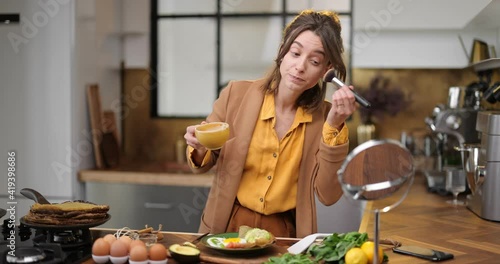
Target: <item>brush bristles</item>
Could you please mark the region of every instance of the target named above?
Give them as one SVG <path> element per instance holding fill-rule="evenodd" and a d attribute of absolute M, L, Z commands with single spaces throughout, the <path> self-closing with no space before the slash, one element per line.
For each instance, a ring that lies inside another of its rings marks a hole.
<path fill-rule="evenodd" d="M 324 76 L 323 80 L 327 82 L 332 82 L 333 78 L 337 77 L 336 76 L 336 73 L 334 69 L 331 69 L 327 71 Z"/>

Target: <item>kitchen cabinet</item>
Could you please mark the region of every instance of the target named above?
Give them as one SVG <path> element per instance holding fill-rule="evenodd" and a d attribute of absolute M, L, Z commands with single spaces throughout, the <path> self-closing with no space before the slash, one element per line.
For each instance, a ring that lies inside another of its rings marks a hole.
<path fill-rule="evenodd" d="M 404 1 L 384 0 L 364 1 L 354 0 L 353 5 L 353 67 L 358 68 L 434 68 L 461 69 L 468 66 L 473 40 L 477 38 L 498 49 L 499 43 L 498 35 L 500 22 L 500 17 L 496 14 L 500 12 L 500 0 L 461 1 L 460 6 L 452 0 L 436 1 L 427 0 L 417 1 Z"/>
<path fill-rule="evenodd" d="M 328 206 L 323 205 L 316 197 L 316 205 L 317 221 L 318 233 L 343 233 L 355 231 L 359 228 L 363 214 L 364 204 L 362 203 L 357 203 L 350 201 L 343 195 L 334 205 Z"/>
<path fill-rule="evenodd" d="M 209 187 L 183 186 L 145 185 L 140 184 L 120 183 L 108 183 L 86 182 L 86 195 L 87 199 L 95 203 L 102 204 L 106 204 L 110 206 L 109 214 L 111 215 L 111 219 L 100 227 L 112 227 L 116 228 L 127 227 L 134 229 L 142 229 L 146 224 L 156 229 L 160 223 L 164 230 L 182 232 L 197 232 L 199 226 L 201 214 L 205 206 L 209 191 Z"/>

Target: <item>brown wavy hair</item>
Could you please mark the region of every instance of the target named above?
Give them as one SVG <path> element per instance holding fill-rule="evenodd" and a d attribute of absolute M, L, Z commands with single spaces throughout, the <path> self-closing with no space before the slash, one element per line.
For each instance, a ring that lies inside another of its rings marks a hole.
<path fill-rule="evenodd" d="M 346 73 L 346 67 L 342 58 L 342 54 L 344 50 L 341 35 L 341 24 L 338 16 L 335 12 L 329 11 L 322 11 L 304 10 L 289 23 L 284 30 L 282 41 L 280 45 L 278 54 L 275 60 L 275 64 L 268 74 L 263 88 L 265 92 L 276 92 L 282 77 L 280 73 L 280 67 L 282 59 L 288 52 L 293 42 L 301 32 L 310 30 L 320 37 L 325 53 L 328 65 L 336 69 L 338 78 L 345 81 Z M 325 98 L 326 90 L 326 86 L 320 79 L 317 84 L 312 88 L 305 91 L 297 100 L 296 105 L 301 106 L 308 112 L 312 112 L 320 107 Z"/>

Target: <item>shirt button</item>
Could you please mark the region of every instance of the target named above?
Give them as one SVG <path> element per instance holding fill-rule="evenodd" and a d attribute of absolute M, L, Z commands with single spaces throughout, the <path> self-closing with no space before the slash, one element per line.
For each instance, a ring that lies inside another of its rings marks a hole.
<path fill-rule="evenodd" d="M 265 200 L 262 198 L 259 199 L 261 203 L 262 202 Z"/>
<path fill-rule="evenodd" d="M 267 179 L 270 180 L 273 178 L 270 176 L 268 176 Z"/>
<path fill-rule="evenodd" d="M 276 158 L 277 156 L 277 154 L 275 153 L 273 153 L 273 157 Z"/>
<path fill-rule="evenodd" d="M 336 131 L 332 133 L 334 134 L 332 135 L 337 136 L 338 134 L 338 132 Z"/>

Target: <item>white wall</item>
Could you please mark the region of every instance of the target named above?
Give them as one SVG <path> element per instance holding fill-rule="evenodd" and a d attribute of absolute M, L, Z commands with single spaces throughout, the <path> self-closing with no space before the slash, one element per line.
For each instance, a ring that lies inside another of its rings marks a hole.
<path fill-rule="evenodd" d="M 150 1 L 140 0 L 123 0 L 122 15 L 123 26 L 122 30 L 123 36 L 123 53 L 125 68 L 132 69 L 136 68 L 139 69 L 145 69 L 150 67 L 150 34 Z"/>
<path fill-rule="evenodd" d="M 102 110 L 114 110 L 119 132 L 121 127 L 120 107 L 121 103 L 120 92 L 120 64 L 122 60 L 121 27 L 121 0 L 77 0 L 75 8 L 75 27 L 73 61 L 73 91 L 72 96 L 73 100 L 72 109 L 73 113 L 72 132 L 72 151 L 74 158 L 70 165 L 77 170 L 92 168 L 95 166 L 90 132 L 89 115 L 86 93 L 86 87 L 90 84 L 95 83 L 99 84 L 102 106 Z M 83 198 L 82 185 L 76 185 L 78 196 Z"/>
<path fill-rule="evenodd" d="M 499 47 L 497 33 L 500 26 L 500 0 L 443 0 L 439 1 L 425 0 L 418 1 L 404 0 L 376 0 L 368 1 L 354 0 L 353 67 L 364 68 L 466 68 L 468 64 L 474 38 L 478 38 L 493 46 Z"/>

